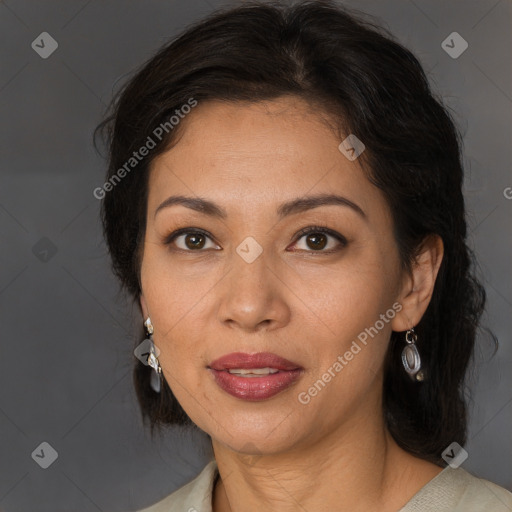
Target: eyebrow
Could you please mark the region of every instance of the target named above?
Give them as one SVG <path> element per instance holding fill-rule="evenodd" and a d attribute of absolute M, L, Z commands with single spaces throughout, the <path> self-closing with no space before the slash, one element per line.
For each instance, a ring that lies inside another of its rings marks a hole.
<path fill-rule="evenodd" d="M 354 202 L 342 196 L 334 194 L 319 194 L 319 195 L 297 198 L 284 203 L 279 206 L 276 213 L 280 219 L 295 214 L 323 206 L 333 205 L 349 207 L 365 220 L 367 220 L 366 213 Z M 221 207 L 209 200 L 198 197 L 190 197 L 179 195 L 169 197 L 165 200 L 156 208 L 154 216 L 163 209 L 175 205 L 181 205 L 209 216 L 223 219 L 227 219 L 227 212 Z"/>

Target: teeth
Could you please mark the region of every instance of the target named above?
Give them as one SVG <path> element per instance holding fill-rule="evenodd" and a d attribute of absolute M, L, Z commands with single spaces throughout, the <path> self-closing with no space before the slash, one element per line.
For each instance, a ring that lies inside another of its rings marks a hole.
<path fill-rule="evenodd" d="M 228 372 L 232 374 L 241 375 L 239 376 L 249 377 L 259 375 L 265 375 L 277 373 L 279 370 L 273 368 L 265 367 L 266 368 L 244 369 L 229 369 Z"/>

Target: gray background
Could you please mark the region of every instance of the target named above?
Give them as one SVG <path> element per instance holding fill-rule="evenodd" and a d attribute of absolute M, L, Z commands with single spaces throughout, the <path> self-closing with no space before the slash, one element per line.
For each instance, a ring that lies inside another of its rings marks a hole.
<path fill-rule="evenodd" d="M 1 65 L 0 85 L 1 147 L 0 224 L 1 247 L 0 276 L 0 311 L 2 322 L 0 369 L 0 511 L 128 511 L 150 505 L 194 477 L 207 461 L 208 449 L 204 436 L 171 431 L 164 439 L 153 442 L 142 426 L 131 379 L 134 320 L 139 321 L 117 291 L 117 284 L 111 275 L 98 217 L 100 203 L 91 192 L 103 183 L 104 164 L 91 147 L 91 133 L 115 87 L 177 31 L 222 4 L 213 0 L 167 1 L 10 1 L 0 3 Z M 503 190 L 511 185 L 511 1 L 403 1 L 345 2 L 376 16 L 420 58 L 440 94 L 454 111 L 465 138 L 466 190 L 471 245 L 478 255 L 488 296 L 488 309 L 484 321 L 493 328 L 502 345 L 493 359 L 489 339 L 481 337 L 472 389 L 471 422 L 465 469 L 512 489 L 511 443 L 512 357 L 511 229 L 512 200 L 506 200 Z M 30 45 L 43 30 L 50 33 L 60 46 L 48 59 L 42 59 Z M 440 45 L 451 32 L 458 31 L 470 46 L 457 60 L 450 57 Z M 43 441 L 58 451 L 58 460 L 44 470 L 30 456 Z"/>

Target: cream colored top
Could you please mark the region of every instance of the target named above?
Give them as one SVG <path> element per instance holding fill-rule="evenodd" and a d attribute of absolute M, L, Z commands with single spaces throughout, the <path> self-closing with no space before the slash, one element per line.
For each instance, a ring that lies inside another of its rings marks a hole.
<path fill-rule="evenodd" d="M 512 512 L 512 494 L 506 489 L 486 480 L 478 478 L 461 468 L 453 469 L 448 466 L 416 493 L 406 505 L 396 512 Z M 196 478 L 157 503 L 137 512 L 212 512 L 212 494 L 214 482 L 218 472 L 216 461 L 212 459 Z"/>

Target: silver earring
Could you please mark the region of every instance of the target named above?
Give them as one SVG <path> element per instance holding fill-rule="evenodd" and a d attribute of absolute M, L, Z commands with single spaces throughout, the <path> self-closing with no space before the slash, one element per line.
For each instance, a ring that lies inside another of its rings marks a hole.
<path fill-rule="evenodd" d="M 418 339 L 413 327 L 411 329 L 407 331 L 405 336 L 406 344 L 401 355 L 403 365 L 405 370 L 412 380 L 421 381 L 424 379 L 424 373 L 421 369 L 421 359 L 415 341 Z"/>
<path fill-rule="evenodd" d="M 159 393 L 161 389 L 162 371 L 156 352 L 156 348 L 152 339 L 152 335 L 154 331 L 154 329 L 149 316 L 144 322 L 148 338 L 150 342 L 150 350 L 149 355 L 147 359 L 148 365 L 152 367 L 154 371 L 151 372 L 150 383 L 151 387 L 155 392 Z"/>

